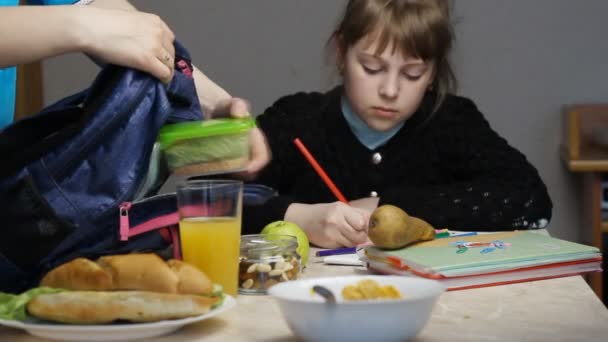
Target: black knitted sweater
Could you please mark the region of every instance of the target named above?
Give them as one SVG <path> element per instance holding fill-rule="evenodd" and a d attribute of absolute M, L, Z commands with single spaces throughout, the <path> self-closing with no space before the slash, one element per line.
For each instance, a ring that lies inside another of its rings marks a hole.
<path fill-rule="evenodd" d="M 369 196 L 373 191 L 380 198 L 379 205 L 388 204 L 396 205 L 410 214 L 424 219 L 436 227 L 458 230 L 488 231 L 541 228 L 547 225 L 551 216 L 552 204 L 546 188 L 537 171 L 520 152 L 511 146 L 493 130 L 471 100 L 449 94 L 438 110 L 432 115 L 434 93 L 427 93 L 418 110 L 388 142 L 374 150 L 370 150 L 360 142 L 351 131 L 341 112 L 340 99 L 344 88 L 338 87 L 327 93 L 299 93 L 281 98 L 257 118 L 258 125 L 265 134 L 272 152 L 272 160 L 255 181 L 276 188 L 280 195 L 270 200 L 264 205 L 244 208 L 243 233 L 257 233 L 269 222 L 282 219 L 290 203 L 322 203 L 335 202 L 336 198 L 308 163 L 293 143 L 294 138 L 299 137 L 349 201 Z"/>

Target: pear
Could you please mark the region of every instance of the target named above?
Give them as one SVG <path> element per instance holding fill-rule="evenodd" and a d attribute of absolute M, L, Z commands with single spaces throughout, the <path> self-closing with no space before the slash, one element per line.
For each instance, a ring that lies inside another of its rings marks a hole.
<path fill-rule="evenodd" d="M 404 210 L 392 205 L 382 205 L 374 210 L 370 218 L 368 234 L 369 237 L 376 247 L 388 249 L 394 249 L 401 248 L 416 242 L 435 239 L 435 228 L 422 219 L 408 215 Z"/>

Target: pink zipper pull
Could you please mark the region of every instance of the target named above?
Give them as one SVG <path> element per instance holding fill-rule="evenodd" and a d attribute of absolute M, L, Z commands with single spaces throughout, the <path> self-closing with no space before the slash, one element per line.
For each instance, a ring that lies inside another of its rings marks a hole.
<path fill-rule="evenodd" d="M 185 60 L 181 59 L 177 61 L 177 67 L 181 72 L 187 76 L 187 77 L 192 78 L 193 71 L 191 67 Z"/>
<path fill-rule="evenodd" d="M 123 241 L 127 241 L 129 237 L 130 224 L 129 223 L 129 214 L 128 212 L 131 207 L 131 202 L 124 202 L 119 206 L 120 216 L 120 226 L 119 230 L 120 240 Z"/>

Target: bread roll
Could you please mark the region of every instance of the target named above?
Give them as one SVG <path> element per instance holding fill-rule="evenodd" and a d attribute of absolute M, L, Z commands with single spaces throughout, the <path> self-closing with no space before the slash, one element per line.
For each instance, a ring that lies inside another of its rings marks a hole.
<path fill-rule="evenodd" d="M 98 259 L 97 262 L 103 269 L 111 275 L 113 282 L 113 290 L 137 290 L 166 293 L 177 293 L 178 277 L 160 257 L 155 254 L 149 253 L 147 254 L 130 254 L 109 256 L 105 256 Z"/>
<path fill-rule="evenodd" d="M 78 258 L 61 265 L 47 273 L 41 281 L 40 286 L 43 286 L 73 290 L 108 290 L 113 289 L 112 276 L 94 262 L 84 258 Z"/>
<path fill-rule="evenodd" d="M 212 291 L 213 285 L 209 278 L 204 273 L 194 266 L 175 259 L 167 261 L 167 264 L 177 275 L 179 279 L 178 286 L 178 293 L 187 294 L 210 294 Z"/>
<path fill-rule="evenodd" d="M 59 322 L 77 324 L 95 324 L 108 323 L 118 320 L 126 320 L 136 322 L 148 322 L 169 319 L 176 319 L 199 315 L 207 313 L 218 299 L 214 298 L 190 295 L 165 294 L 137 291 L 118 291 L 110 292 L 80 291 L 67 291 L 58 293 L 37 295 L 27 305 L 27 309 L 30 314 L 41 319 Z"/>
<path fill-rule="evenodd" d="M 135 290 L 156 292 L 206 295 L 212 292 L 213 285 L 211 281 L 204 273 L 194 266 L 175 259 L 165 262 L 155 254 L 131 254 L 108 256 L 101 257 L 95 262 L 82 258 L 77 258 L 50 271 L 42 280 L 40 285 L 71 290 Z"/>

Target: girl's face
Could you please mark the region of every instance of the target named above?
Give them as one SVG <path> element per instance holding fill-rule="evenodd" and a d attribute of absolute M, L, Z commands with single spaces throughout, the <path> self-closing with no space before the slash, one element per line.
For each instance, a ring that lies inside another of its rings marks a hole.
<path fill-rule="evenodd" d="M 377 42 L 370 43 L 367 37 L 365 37 L 352 46 L 348 47 L 343 57 L 344 65 L 343 73 L 346 96 L 357 115 L 371 128 L 378 131 L 387 131 L 409 118 L 417 109 L 427 89 L 433 81 L 434 71 L 431 63 L 426 63 L 422 60 L 401 55 L 400 49 L 393 49 L 390 43 L 379 56 L 375 54 Z"/>

